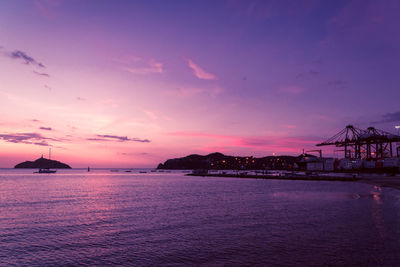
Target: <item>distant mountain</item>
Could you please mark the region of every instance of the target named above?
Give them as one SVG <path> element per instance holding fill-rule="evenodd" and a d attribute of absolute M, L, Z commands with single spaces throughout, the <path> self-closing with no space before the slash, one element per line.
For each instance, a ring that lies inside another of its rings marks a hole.
<path fill-rule="evenodd" d="M 256 158 L 251 156 L 247 157 L 238 157 L 225 155 L 221 153 L 216 152 L 205 156 L 194 154 L 181 158 L 169 159 L 163 163 L 160 163 L 157 168 L 160 169 L 222 169 L 229 170 L 252 169 L 293 169 L 295 163 L 301 160 L 304 156 L 303 154 L 297 157 L 293 156 L 269 156 L 260 158 Z M 314 156 L 306 154 L 306 156 Z"/>
<path fill-rule="evenodd" d="M 58 161 L 47 159 L 42 157 L 34 161 L 26 161 L 18 164 L 13 168 L 45 168 L 64 169 L 70 169 L 72 168 L 68 165 L 64 163 Z"/>

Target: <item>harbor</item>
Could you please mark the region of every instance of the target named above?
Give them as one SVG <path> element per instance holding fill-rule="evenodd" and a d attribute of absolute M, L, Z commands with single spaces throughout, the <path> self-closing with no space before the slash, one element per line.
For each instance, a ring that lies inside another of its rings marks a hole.
<path fill-rule="evenodd" d="M 288 158 L 274 158 L 268 159 L 272 164 L 264 169 L 248 169 L 260 159 L 247 157 L 243 161 L 237 157 L 233 159 L 243 165 L 233 170 L 216 170 L 211 168 L 195 169 L 188 176 L 218 177 L 235 178 L 269 179 L 290 180 L 321 181 L 342 181 L 353 182 L 357 181 L 381 187 L 389 187 L 400 189 L 400 145 L 400 136 L 371 127 L 369 127 L 365 130 L 357 128 L 352 125 L 348 125 L 332 137 L 325 141 L 315 145 L 319 147 L 326 146 L 334 146 L 339 151 L 344 152 L 344 157 L 340 159 L 332 157 L 322 157 L 323 151 L 319 149 L 305 151 L 290 163 L 284 161 Z M 220 161 L 210 161 L 210 166 L 225 166 L 222 164 L 228 164 L 227 159 L 220 156 Z M 317 152 L 318 156 L 310 154 L 312 152 Z"/>
<path fill-rule="evenodd" d="M 400 163 L 400 136 L 381 130 L 371 127 L 364 129 L 357 128 L 352 125 L 347 125 L 344 129 L 325 141 L 315 145 L 318 147 L 333 147 L 335 152 L 343 152 L 343 158 L 325 157 L 322 156 L 322 149 L 319 149 L 303 152 L 303 158 L 297 162 L 295 168 L 310 171 L 322 171 L 376 173 L 399 173 Z M 306 152 L 319 152 L 318 157 L 306 154 Z"/>

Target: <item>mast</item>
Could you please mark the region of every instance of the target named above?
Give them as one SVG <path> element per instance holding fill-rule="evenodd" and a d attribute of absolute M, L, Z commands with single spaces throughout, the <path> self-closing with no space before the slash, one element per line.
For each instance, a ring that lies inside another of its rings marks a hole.
<path fill-rule="evenodd" d="M 51 148 L 49 148 L 49 161 L 51 158 Z"/>

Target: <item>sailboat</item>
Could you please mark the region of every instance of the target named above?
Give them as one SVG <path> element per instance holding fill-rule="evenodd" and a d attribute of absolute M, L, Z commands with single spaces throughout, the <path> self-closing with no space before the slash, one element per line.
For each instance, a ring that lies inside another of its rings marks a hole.
<path fill-rule="evenodd" d="M 55 173 L 58 171 L 56 170 L 52 170 L 49 168 L 38 168 L 40 169 L 36 172 L 33 173 Z M 49 160 L 51 160 L 51 148 L 49 148 Z M 43 155 L 42 156 L 43 158 Z"/>

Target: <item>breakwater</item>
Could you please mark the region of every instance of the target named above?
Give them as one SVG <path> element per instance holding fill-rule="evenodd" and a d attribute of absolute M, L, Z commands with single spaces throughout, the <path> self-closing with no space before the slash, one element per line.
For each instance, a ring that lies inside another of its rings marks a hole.
<path fill-rule="evenodd" d="M 291 180 L 295 180 L 318 181 L 358 181 L 361 179 L 355 175 L 350 177 L 340 176 L 334 176 L 324 175 L 322 176 L 314 174 L 309 175 L 287 174 L 278 175 L 260 174 L 243 174 L 221 173 L 213 173 L 201 174 L 191 173 L 185 175 L 190 176 L 194 176 L 215 177 L 238 178 L 264 179 L 268 179 Z"/>

